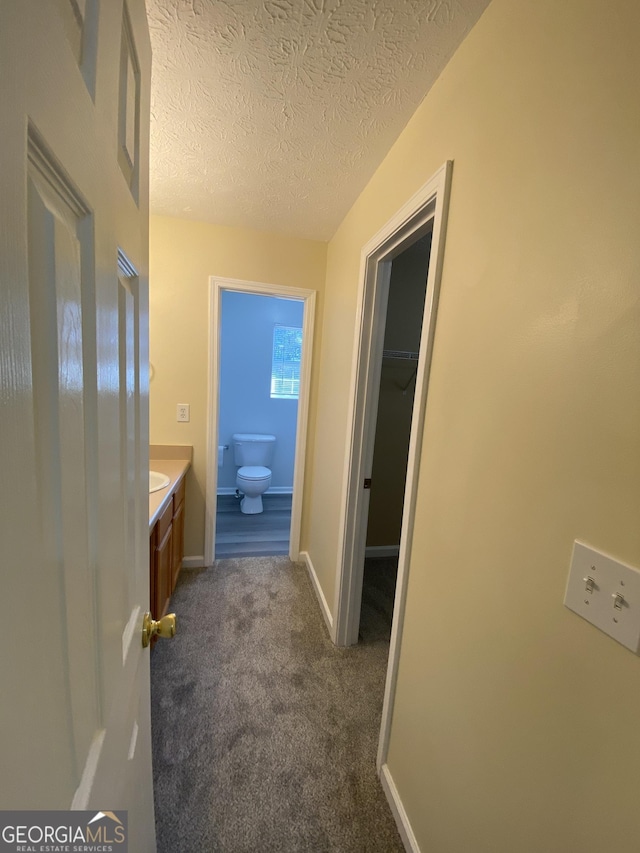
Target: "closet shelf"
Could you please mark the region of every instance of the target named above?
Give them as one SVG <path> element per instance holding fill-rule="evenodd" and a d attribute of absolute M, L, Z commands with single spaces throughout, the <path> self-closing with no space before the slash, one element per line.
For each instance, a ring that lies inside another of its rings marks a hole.
<path fill-rule="evenodd" d="M 419 354 L 418 352 L 385 349 L 383 352 L 383 360 L 399 360 L 417 362 Z"/>

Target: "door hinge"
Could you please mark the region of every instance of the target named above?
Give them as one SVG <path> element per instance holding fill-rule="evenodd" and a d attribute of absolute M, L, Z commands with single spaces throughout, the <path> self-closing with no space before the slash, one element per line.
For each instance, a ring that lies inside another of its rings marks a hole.
<path fill-rule="evenodd" d="M 363 488 L 366 489 L 370 489 L 371 487 L 371 478 L 365 478 Z"/>

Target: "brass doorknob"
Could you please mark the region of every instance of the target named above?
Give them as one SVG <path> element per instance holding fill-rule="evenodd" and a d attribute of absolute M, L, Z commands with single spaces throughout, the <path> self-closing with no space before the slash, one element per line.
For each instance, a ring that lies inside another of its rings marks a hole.
<path fill-rule="evenodd" d="M 143 619 L 142 636 L 142 644 L 144 648 L 148 647 L 154 635 L 165 638 L 172 638 L 176 632 L 176 614 L 168 614 L 157 621 L 152 619 L 150 612 L 146 612 Z"/>

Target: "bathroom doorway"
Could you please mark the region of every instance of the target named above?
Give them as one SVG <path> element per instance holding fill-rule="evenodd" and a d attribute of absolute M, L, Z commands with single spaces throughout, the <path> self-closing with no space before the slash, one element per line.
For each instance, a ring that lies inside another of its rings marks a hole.
<path fill-rule="evenodd" d="M 210 279 L 209 392 L 205 556 L 205 565 L 212 565 L 216 557 L 261 555 L 287 553 L 292 560 L 298 560 L 313 327 L 315 292 L 303 289 L 215 278 Z M 262 496 L 263 512 L 249 515 L 241 512 L 236 480 L 237 474 L 233 437 L 236 433 L 274 435 L 276 439 L 270 468 L 272 481 Z"/>
<path fill-rule="evenodd" d="M 289 554 L 289 546 L 299 384 L 299 372 L 302 338 L 303 300 L 223 289 L 221 307 L 217 506 L 215 544 L 217 558 Z M 263 505 L 260 513 L 245 513 L 243 484 L 237 482 L 238 461 L 233 438 L 237 434 L 262 434 L 276 437 L 271 443 L 250 442 L 250 446 L 266 451 L 268 458 L 256 460 L 256 464 L 267 465 L 270 472 L 268 487 L 257 500 Z"/>

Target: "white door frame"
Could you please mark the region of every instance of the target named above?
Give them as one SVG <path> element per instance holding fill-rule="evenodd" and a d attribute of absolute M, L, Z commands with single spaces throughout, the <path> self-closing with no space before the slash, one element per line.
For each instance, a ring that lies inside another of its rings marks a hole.
<path fill-rule="evenodd" d="M 384 700 L 378 758 L 379 771 L 386 758 L 406 599 L 408 575 L 429 374 L 435 331 L 437 305 L 443 262 L 445 232 L 453 163 L 448 160 L 432 177 L 383 227 L 362 249 L 358 301 L 359 311 L 357 319 L 359 330 L 353 357 L 350 420 L 350 440 L 346 456 L 343 486 L 344 504 L 340 534 L 340 569 L 335 602 L 335 643 L 340 646 L 351 645 L 358 641 L 369 494 L 363 487 L 364 479 L 371 476 L 387 302 L 392 260 L 425 233 L 432 229 L 432 240 L 410 438 L 399 554 L 399 560 L 387 677 Z"/>
<path fill-rule="evenodd" d="M 208 395 L 205 521 L 205 548 L 204 561 L 206 566 L 212 566 L 215 559 L 215 531 L 217 502 L 220 360 L 220 326 L 222 318 L 222 291 L 231 291 L 298 300 L 303 301 L 303 342 L 300 375 L 300 386 L 298 403 L 289 556 L 292 561 L 299 561 L 300 535 L 309 403 L 316 291 L 302 288 L 211 276 L 209 283 L 209 357 L 207 391 Z"/>

